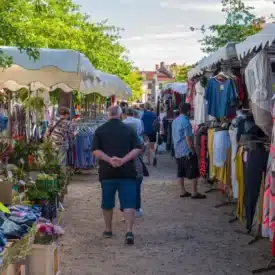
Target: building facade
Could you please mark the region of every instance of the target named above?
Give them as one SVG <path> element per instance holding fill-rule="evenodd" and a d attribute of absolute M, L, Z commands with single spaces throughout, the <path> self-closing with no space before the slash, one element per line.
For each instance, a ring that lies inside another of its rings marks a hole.
<path fill-rule="evenodd" d="M 158 65 L 158 63 L 155 68 L 155 71 L 142 71 L 140 72 L 143 78 L 143 89 L 144 93 L 142 99 L 143 103 L 148 101 L 152 103 L 156 103 L 157 101 L 158 96 L 164 84 L 172 82 L 176 81 L 175 80 L 174 76 L 170 70 L 170 66 L 164 64 L 166 63 L 162 62 Z"/>

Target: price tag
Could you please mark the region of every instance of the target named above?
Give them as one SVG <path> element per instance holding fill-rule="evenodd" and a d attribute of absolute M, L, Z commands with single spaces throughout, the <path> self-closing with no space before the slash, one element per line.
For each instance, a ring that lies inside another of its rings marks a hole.
<path fill-rule="evenodd" d="M 224 85 L 222 85 L 224 84 L 220 85 L 220 90 L 223 91 L 224 89 Z"/>
<path fill-rule="evenodd" d="M 25 194 L 24 193 L 20 193 L 19 195 L 20 201 L 23 201 L 25 197 Z"/>
<path fill-rule="evenodd" d="M 20 184 L 24 186 L 25 184 L 26 186 L 26 182 L 22 180 L 20 180 L 19 183 Z"/>
<path fill-rule="evenodd" d="M 13 178 L 13 173 L 10 171 L 8 171 L 7 174 L 8 174 L 8 178 Z"/>
<path fill-rule="evenodd" d="M 248 153 L 246 150 L 243 155 L 243 161 L 246 163 L 248 159 Z"/>

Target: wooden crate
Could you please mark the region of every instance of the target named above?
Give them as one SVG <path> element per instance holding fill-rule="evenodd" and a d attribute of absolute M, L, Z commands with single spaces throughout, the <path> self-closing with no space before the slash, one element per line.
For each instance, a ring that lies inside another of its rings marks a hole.
<path fill-rule="evenodd" d="M 49 245 L 41 245 L 33 244 L 32 253 L 29 257 L 29 274 L 27 275 L 58 275 L 59 273 L 59 260 L 58 249 L 55 243 L 53 243 Z"/>
<path fill-rule="evenodd" d="M 9 182 L 5 181 L 6 182 L 0 182 L 0 202 L 1 202 L 5 205 L 11 205 L 12 203 L 13 196 L 12 192 L 13 184 Z"/>
<path fill-rule="evenodd" d="M 1 275 L 26 275 L 25 272 L 25 266 L 16 264 L 10 264 L 7 269 L 4 273 L 1 273 Z"/>

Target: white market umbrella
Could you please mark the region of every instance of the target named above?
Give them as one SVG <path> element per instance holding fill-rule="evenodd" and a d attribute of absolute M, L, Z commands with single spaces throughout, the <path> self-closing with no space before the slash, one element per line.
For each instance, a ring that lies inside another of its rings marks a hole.
<path fill-rule="evenodd" d="M 0 47 L 0 50 L 6 55 L 12 57 L 13 62 L 12 66 L 1 71 L 0 72 L 0 89 L 6 88 L 11 91 L 16 91 L 22 88 L 30 88 L 31 91 L 36 91 L 42 89 L 46 91 L 50 91 L 59 88 L 65 92 L 70 92 L 77 90 L 87 94 L 97 92 L 104 96 L 117 95 L 122 95 L 127 98 L 129 97 L 129 89 L 117 76 L 106 74 L 100 71 L 96 70 L 87 57 L 83 54 L 77 51 L 71 50 L 49 49 L 45 48 L 38 49 L 39 53 L 39 57 L 36 61 L 29 57 L 26 51 L 21 51 L 15 47 Z"/>
<path fill-rule="evenodd" d="M 97 81 L 101 81 L 97 77 L 96 70 L 87 57 L 79 52 L 71 50 L 49 49 L 43 49 L 45 48 L 38 49 L 39 53 L 39 57 L 36 61 L 29 57 L 26 51 L 21 51 L 15 47 L 0 47 L 3 54 L 12 57 L 12 66 L 1 71 L 0 72 L 0 89 L 5 88 L 12 91 L 18 90 L 18 87 L 30 87 L 32 84 L 32 90 L 44 88 L 42 89 L 52 90 L 59 88 L 66 92 L 70 92 L 74 90 L 79 90 L 84 87 L 87 88 L 93 86 Z"/>
<path fill-rule="evenodd" d="M 93 87 L 87 89 L 83 89 L 82 92 L 85 93 L 90 93 L 90 92 L 94 93 L 98 93 L 107 97 L 114 95 L 118 98 L 123 99 L 121 100 L 126 100 L 132 95 L 132 91 L 131 90 L 119 77 L 99 71 L 97 71 L 97 75 L 98 77 L 101 81 L 101 83 L 99 83 Z"/>

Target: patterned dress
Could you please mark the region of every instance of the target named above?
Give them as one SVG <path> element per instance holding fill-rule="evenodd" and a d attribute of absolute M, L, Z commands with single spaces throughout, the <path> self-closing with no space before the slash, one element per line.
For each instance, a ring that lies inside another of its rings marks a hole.
<path fill-rule="evenodd" d="M 59 153 L 60 159 L 60 164 L 65 165 L 67 164 L 67 155 L 69 148 L 69 140 L 73 135 L 73 128 L 71 122 L 68 120 L 64 120 L 60 121 L 56 121 L 49 127 L 50 131 L 53 130 L 50 136 L 55 146 L 56 151 L 60 152 Z M 57 125 L 54 129 L 53 128 L 56 124 Z"/>
<path fill-rule="evenodd" d="M 262 232 L 263 237 L 268 237 L 272 240 L 275 228 L 275 102 L 273 99 L 272 104 L 272 110 L 273 122 L 272 137 L 270 149 L 270 153 L 268 163 L 266 175 L 264 195 L 263 215 L 263 219 Z"/>

